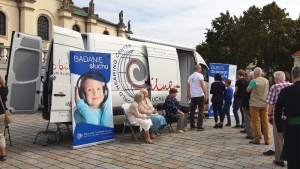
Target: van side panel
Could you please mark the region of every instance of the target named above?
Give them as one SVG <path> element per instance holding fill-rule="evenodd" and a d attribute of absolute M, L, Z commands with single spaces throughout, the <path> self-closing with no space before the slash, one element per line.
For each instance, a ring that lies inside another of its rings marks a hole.
<path fill-rule="evenodd" d="M 150 77 L 151 89 L 151 101 L 154 103 L 164 103 L 166 96 L 168 96 L 170 89 L 174 87 L 178 89 L 177 98 L 180 102 L 181 98 L 181 88 L 185 86 L 181 86 L 180 77 L 178 58 L 178 56 L 175 48 L 149 43 L 145 43 L 147 47 L 148 60 L 149 64 Z"/>

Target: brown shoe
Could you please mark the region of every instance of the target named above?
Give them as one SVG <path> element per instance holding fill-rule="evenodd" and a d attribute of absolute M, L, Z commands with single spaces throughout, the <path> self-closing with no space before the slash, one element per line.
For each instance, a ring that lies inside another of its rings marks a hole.
<path fill-rule="evenodd" d="M 273 160 L 273 163 L 279 166 L 284 167 L 285 166 L 284 162 L 280 162 L 280 161 Z"/>

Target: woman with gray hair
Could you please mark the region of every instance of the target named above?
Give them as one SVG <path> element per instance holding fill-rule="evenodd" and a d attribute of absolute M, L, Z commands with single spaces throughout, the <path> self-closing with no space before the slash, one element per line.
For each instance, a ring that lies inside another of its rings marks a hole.
<path fill-rule="evenodd" d="M 140 103 L 141 103 L 143 99 L 143 94 L 141 93 L 136 93 L 134 99 L 134 100 L 131 104 L 127 112 L 128 120 L 129 120 L 131 124 L 139 124 L 140 126 L 140 131 L 141 133 L 143 129 L 144 131 L 144 133 L 142 133 L 142 136 L 145 137 L 145 142 L 149 144 L 153 144 L 153 142 L 150 137 L 149 130 L 152 125 L 152 120 L 151 122 L 150 116 L 148 116 L 145 114 L 141 114 L 138 109 L 139 102 Z"/>
<path fill-rule="evenodd" d="M 148 92 L 146 89 L 142 89 L 139 91 L 143 94 L 143 98 L 142 102 L 139 103 L 139 112 L 143 113 L 141 114 L 145 114 L 149 115 L 151 120 L 153 124 L 150 129 L 150 135 L 151 139 L 153 139 L 155 138 L 154 133 L 157 135 L 159 135 L 159 131 L 163 129 L 166 125 L 167 123 L 165 118 L 161 115 L 159 115 L 157 111 L 153 106 L 150 100 L 150 99 L 147 98 L 148 94 Z"/>

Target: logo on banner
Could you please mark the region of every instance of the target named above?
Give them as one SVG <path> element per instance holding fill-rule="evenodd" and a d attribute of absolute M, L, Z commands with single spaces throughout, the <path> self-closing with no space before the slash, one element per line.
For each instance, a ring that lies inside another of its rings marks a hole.
<path fill-rule="evenodd" d="M 83 136 L 83 134 L 81 133 L 77 133 L 76 137 L 79 141 Z"/>

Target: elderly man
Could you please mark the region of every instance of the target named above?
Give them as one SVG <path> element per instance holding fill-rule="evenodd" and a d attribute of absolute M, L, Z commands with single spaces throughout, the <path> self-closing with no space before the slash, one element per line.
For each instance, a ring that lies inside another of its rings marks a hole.
<path fill-rule="evenodd" d="M 280 160 L 287 160 L 287 168 L 296 169 L 300 169 L 300 159 L 299 161 L 300 153 L 300 103 L 300 66 L 295 66 L 292 70 L 291 75 L 293 79 L 294 84 L 290 86 L 283 88 L 280 93 L 277 100 L 275 107 L 274 118 L 275 116 L 275 122 L 278 133 L 283 133 L 284 140 L 284 144 Z M 284 114 L 283 112 L 284 109 Z M 275 150 L 276 152 L 276 147 Z"/>
<path fill-rule="evenodd" d="M 263 131 L 265 144 L 268 145 L 270 144 L 269 133 L 268 123 L 267 112 L 267 103 L 265 102 L 269 89 L 269 84 L 268 80 L 262 77 L 262 69 L 258 67 L 257 66 L 254 70 L 254 79 L 250 81 L 249 85 L 246 89 L 248 93 L 251 92 L 250 100 L 249 102 L 251 119 L 254 137 L 254 140 L 249 142 L 249 143 L 254 144 L 260 144 L 260 137 L 261 139 L 260 130 L 260 122 L 262 125 Z"/>
<path fill-rule="evenodd" d="M 274 143 L 273 143 L 268 151 L 262 153 L 265 155 L 269 156 L 270 155 L 274 155 L 275 153 L 275 147 Z M 290 74 L 288 72 L 284 71 L 285 77 L 285 82 L 289 84 L 289 86 L 293 84 L 289 82 L 292 80 L 291 79 Z M 275 124 L 274 119 L 274 113 L 273 115 L 273 120 L 272 120 Z M 273 124 L 272 122 L 271 124 Z"/>
<path fill-rule="evenodd" d="M 247 87 L 252 79 L 254 78 L 254 73 L 253 71 L 249 73 L 248 77 L 248 81 L 246 83 L 245 81 L 245 86 L 243 95 L 242 100 L 242 110 L 243 108 L 245 122 L 246 128 L 246 129 L 239 132 L 243 133 L 247 133 L 246 139 L 251 139 L 251 141 L 254 137 L 253 136 L 253 131 L 251 123 L 251 118 L 249 108 L 249 102 L 251 93 L 247 93 L 246 91 Z"/>
<path fill-rule="evenodd" d="M 196 64 L 194 68 L 194 73 L 189 76 L 187 86 L 187 99 L 190 99 L 191 101 L 190 121 L 190 127 L 193 128 L 197 128 L 198 132 L 199 131 L 203 131 L 205 129 L 202 127 L 203 123 L 203 118 L 204 104 L 207 100 L 208 98 L 206 94 L 206 89 L 205 87 L 203 75 L 199 72 L 201 72 L 201 66 L 197 64 Z M 198 114 L 197 127 L 195 125 L 195 121 L 194 117 L 197 106 L 198 106 Z"/>
<path fill-rule="evenodd" d="M 282 150 L 283 144 L 283 137 L 281 133 L 278 133 L 275 122 L 273 122 L 274 106 L 276 104 L 278 96 L 281 90 L 282 89 L 288 86 L 290 86 L 290 83 L 287 83 L 285 80 L 285 73 L 281 71 L 278 71 L 274 73 L 274 79 L 276 84 L 271 87 L 269 92 L 267 96 L 266 102 L 268 103 L 268 119 L 271 124 L 273 123 L 273 134 L 275 149 L 275 161 L 274 159 L 273 163 L 279 166 L 284 166 L 284 162 L 282 161 L 280 161 L 280 155 Z"/>

